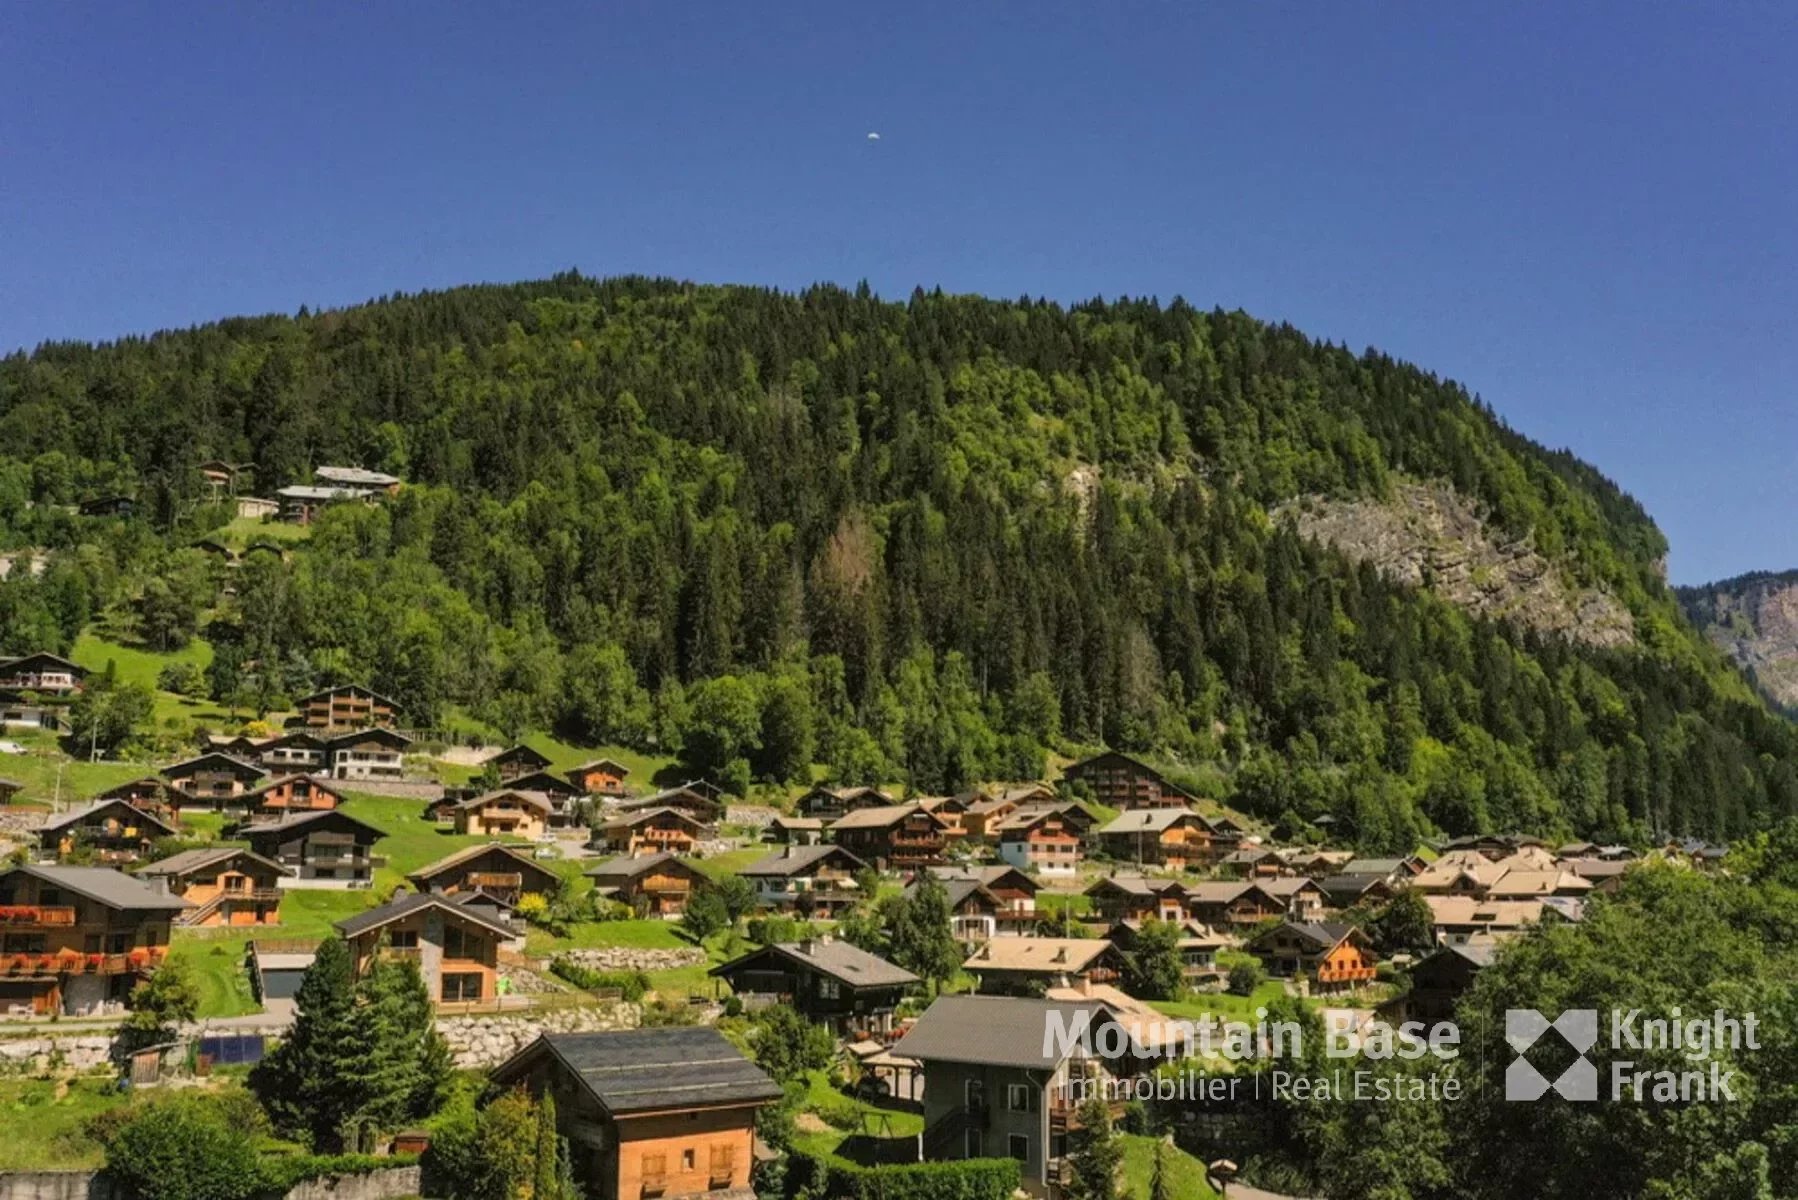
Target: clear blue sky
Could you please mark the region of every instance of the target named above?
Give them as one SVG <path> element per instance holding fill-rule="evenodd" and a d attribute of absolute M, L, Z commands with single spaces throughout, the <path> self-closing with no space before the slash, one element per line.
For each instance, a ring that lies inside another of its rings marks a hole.
<path fill-rule="evenodd" d="M 1292 322 L 1313 335 L 1386 349 L 1466 382 L 1520 430 L 1589 458 L 1644 502 L 1671 537 L 1676 581 L 1797 565 L 1798 338 L 1798 12 L 1789 5 L 1118 3 L 799 4 L 443 5 L 396 1 L 376 4 L 11 5 L 0 25 L 0 351 L 53 338 L 104 338 L 240 313 L 339 305 L 397 290 L 541 276 L 564 267 L 782 285 L 865 279 L 892 297 L 920 284 L 999 295 L 1175 294 Z"/>

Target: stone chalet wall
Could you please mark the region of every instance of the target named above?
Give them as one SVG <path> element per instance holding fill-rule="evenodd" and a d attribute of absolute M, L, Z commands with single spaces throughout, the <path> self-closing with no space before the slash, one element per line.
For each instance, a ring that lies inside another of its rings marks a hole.
<path fill-rule="evenodd" d="M 0 1200 L 133 1200 L 132 1196 L 104 1173 L 91 1171 L 0 1172 Z M 283 1200 L 396 1200 L 421 1194 L 421 1168 L 415 1164 L 341 1176 L 332 1176 L 299 1184 L 284 1195 Z"/>

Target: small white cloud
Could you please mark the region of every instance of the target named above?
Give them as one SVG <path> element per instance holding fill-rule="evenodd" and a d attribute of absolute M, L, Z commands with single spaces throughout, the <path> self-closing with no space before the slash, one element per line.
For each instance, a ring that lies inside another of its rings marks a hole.
<path fill-rule="evenodd" d="M 868 141 L 879 141 L 881 137 L 880 133 L 871 131 L 866 135 Z"/>

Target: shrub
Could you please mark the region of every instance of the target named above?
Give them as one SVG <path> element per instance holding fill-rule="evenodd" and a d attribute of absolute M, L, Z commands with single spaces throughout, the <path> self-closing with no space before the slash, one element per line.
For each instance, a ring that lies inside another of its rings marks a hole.
<path fill-rule="evenodd" d="M 1013 1159 L 978 1159 L 862 1167 L 840 1159 L 823 1159 L 797 1152 L 790 1161 L 788 1186 L 804 1194 L 832 1196 L 833 1200 L 1008 1200 L 1021 1184 L 1021 1164 Z"/>
<path fill-rule="evenodd" d="M 625 970 L 604 971 L 589 967 L 563 956 L 552 961 L 550 970 L 553 974 L 584 990 L 618 989 L 627 1002 L 638 1002 L 650 989 L 651 983 L 645 972 Z"/>
<path fill-rule="evenodd" d="M 95 1127 L 95 1132 L 103 1138 L 107 1171 L 123 1185 L 126 1192 L 146 1200 L 245 1200 L 274 1186 L 256 1145 L 257 1135 L 266 1126 L 253 1102 L 241 1093 L 218 1095 L 188 1092 L 161 1097 L 130 1112 L 125 1118 Z"/>
<path fill-rule="evenodd" d="M 1257 962 L 1239 962 L 1230 968 L 1228 976 L 1228 991 L 1233 994 L 1243 996 L 1251 995 L 1265 980 L 1266 976 L 1263 968 Z"/>

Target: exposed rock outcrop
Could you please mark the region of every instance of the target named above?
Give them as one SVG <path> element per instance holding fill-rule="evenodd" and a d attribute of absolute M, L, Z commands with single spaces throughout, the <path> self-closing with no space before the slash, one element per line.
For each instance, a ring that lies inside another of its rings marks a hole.
<path fill-rule="evenodd" d="M 1798 570 L 1775 574 L 1755 573 L 1696 587 L 1678 589 L 1677 594 L 1689 617 L 1705 636 L 1751 674 L 1765 697 L 1786 709 L 1798 709 Z"/>
<path fill-rule="evenodd" d="M 1635 639 L 1632 616 L 1620 600 L 1600 589 L 1573 585 L 1559 566 L 1537 551 L 1529 538 L 1501 540 L 1472 503 L 1445 483 L 1406 480 L 1396 483 L 1390 499 L 1335 500 L 1312 496 L 1282 507 L 1276 515 L 1292 512 L 1303 535 L 1330 544 L 1351 558 L 1373 562 L 1387 576 L 1404 585 L 1425 588 L 1479 616 L 1506 620 L 1596 646 L 1630 645 Z"/>

